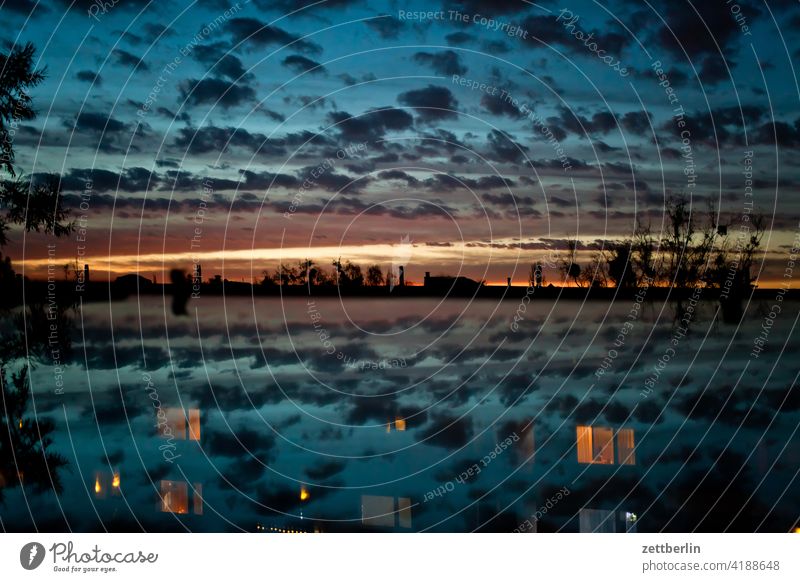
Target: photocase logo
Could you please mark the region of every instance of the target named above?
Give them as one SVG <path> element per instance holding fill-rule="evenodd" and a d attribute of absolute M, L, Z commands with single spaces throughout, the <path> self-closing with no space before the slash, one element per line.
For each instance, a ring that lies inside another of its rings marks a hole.
<path fill-rule="evenodd" d="M 407 234 L 402 236 L 399 245 L 393 246 L 393 253 L 390 271 L 390 279 L 389 283 L 390 291 L 396 286 L 400 285 L 400 271 L 411 259 L 413 251 L 413 241 L 410 240 L 410 236 Z"/>
<path fill-rule="evenodd" d="M 35 542 L 30 542 L 23 546 L 20 552 L 20 562 L 23 568 L 27 570 L 34 570 L 42 564 L 46 554 L 44 546 L 42 544 Z"/>

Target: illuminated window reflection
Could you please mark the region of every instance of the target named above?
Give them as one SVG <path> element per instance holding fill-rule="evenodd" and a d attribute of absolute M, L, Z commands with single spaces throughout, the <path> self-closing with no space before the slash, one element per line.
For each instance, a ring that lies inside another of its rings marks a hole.
<path fill-rule="evenodd" d="M 160 483 L 160 512 L 179 514 L 189 514 L 189 498 L 190 490 L 188 482 L 162 480 Z M 192 489 L 192 513 L 196 515 L 203 515 L 202 483 L 194 483 Z"/>
<path fill-rule="evenodd" d="M 164 438 L 173 438 L 179 440 L 190 440 L 199 441 L 201 433 L 200 422 L 200 409 L 188 409 L 185 413 L 183 408 L 167 407 L 163 409 L 164 417 L 159 419 L 158 428 L 159 435 Z"/>
<path fill-rule="evenodd" d="M 576 429 L 576 443 L 578 463 L 614 465 L 615 461 L 614 442 L 615 434 L 613 429 L 609 427 L 595 427 L 578 425 Z M 616 462 L 622 465 L 636 465 L 634 429 L 620 429 L 616 434 L 617 453 Z"/>

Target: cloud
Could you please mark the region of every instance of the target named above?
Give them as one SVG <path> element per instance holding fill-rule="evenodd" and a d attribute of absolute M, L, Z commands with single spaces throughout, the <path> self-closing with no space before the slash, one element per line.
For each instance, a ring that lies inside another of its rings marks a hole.
<path fill-rule="evenodd" d="M 382 39 L 396 39 L 403 27 L 403 23 L 395 17 L 386 14 L 382 14 L 376 18 L 364 21 L 364 24 L 379 35 Z"/>
<path fill-rule="evenodd" d="M 453 45 L 459 46 L 471 43 L 477 41 L 476 37 L 463 31 L 447 34 L 445 38 L 448 44 Z"/>
<path fill-rule="evenodd" d="M 487 145 L 488 149 L 487 158 L 493 161 L 519 164 L 526 160 L 528 148 L 515 141 L 513 137 L 509 134 L 492 129 L 487 137 Z"/>
<path fill-rule="evenodd" d="M 119 65 L 128 66 L 134 69 L 139 69 L 147 72 L 150 68 L 149 65 L 140 58 L 127 51 L 120 49 L 115 49 L 113 52 L 114 57 Z"/>
<path fill-rule="evenodd" d="M 621 126 L 631 133 L 642 136 L 652 131 L 651 126 L 652 115 L 645 111 L 634 111 L 625 113 L 620 119 Z"/>
<path fill-rule="evenodd" d="M 304 56 L 296 55 L 290 55 L 283 59 L 281 64 L 298 74 L 309 72 L 315 74 L 324 74 L 327 72 L 324 66 L 317 62 Z"/>
<path fill-rule="evenodd" d="M 450 10 L 456 10 L 470 14 L 492 15 L 509 14 L 528 11 L 531 7 L 531 4 L 520 0 L 443 0 L 443 8 Z M 543 5 L 551 4 L 553 0 L 539 0 L 539 3 Z"/>
<path fill-rule="evenodd" d="M 93 169 L 89 168 L 81 169 L 74 168 L 61 178 L 61 186 L 64 191 L 71 191 L 82 192 L 86 190 L 87 184 L 91 182 L 91 191 L 96 192 L 114 192 L 118 191 L 127 192 L 143 192 L 149 189 L 154 189 L 159 180 L 158 175 L 144 168 L 138 167 L 126 168 L 122 173 L 101 169 Z"/>
<path fill-rule="evenodd" d="M 102 77 L 96 72 L 88 70 L 83 70 L 76 73 L 75 78 L 79 81 L 89 83 L 93 83 L 96 87 L 100 87 L 102 84 Z"/>
<path fill-rule="evenodd" d="M 255 91 L 249 86 L 245 84 L 232 82 L 217 78 L 206 78 L 202 79 L 187 79 L 179 85 L 180 99 L 191 105 L 200 105 L 204 104 L 217 105 L 224 109 L 234 107 L 255 99 Z"/>
<path fill-rule="evenodd" d="M 338 132 L 341 139 L 347 142 L 376 142 L 388 131 L 401 131 L 413 127 L 413 118 L 409 113 L 401 109 L 390 107 L 371 109 L 356 117 L 344 111 L 335 111 L 328 114 L 327 118 L 329 123 L 335 124 L 335 128 Z"/>
<path fill-rule="evenodd" d="M 439 86 L 429 85 L 426 88 L 408 91 L 400 94 L 397 101 L 402 104 L 414 108 L 421 121 L 430 122 L 457 118 L 458 102 L 448 88 Z"/>
<path fill-rule="evenodd" d="M 221 42 L 204 45 L 197 45 L 192 53 L 195 60 L 207 67 L 209 72 L 227 78 L 232 81 L 238 80 L 247 76 L 247 72 L 241 60 L 237 57 L 229 52 L 229 47 L 227 43 Z"/>
<path fill-rule="evenodd" d="M 225 151 L 231 147 L 239 147 L 252 152 L 257 151 L 267 140 L 265 135 L 258 133 L 252 133 L 242 128 L 228 127 L 217 127 L 212 125 L 201 128 L 186 127 L 180 129 L 174 142 L 174 146 L 193 154 Z"/>
<path fill-rule="evenodd" d="M 68 129 L 74 128 L 76 132 L 99 134 L 101 133 L 110 134 L 132 131 L 132 128 L 125 123 L 115 118 L 99 113 L 88 111 L 83 111 L 73 121 L 63 120 L 63 126 Z"/>
<path fill-rule="evenodd" d="M 296 36 L 278 27 L 268 25 L 254 18 L 238 18 L 230 20 L 226 29 L 231 32 L 233 38 L 237 43 L 242 43 L 258 48 L 274 45 L 283 46 L 309 54 L 319 54 L 323 51 L 320 46 L 312 42 L 301 40 Z"/>
<path fill-rule="evenodd" d="M 463 65 L 458 54 L 451 50 L 447 50 L 436 53 L 418 52 L 413 55 L 414 61 L 422 65 L 430 66 L 432 70 L 438 74 L 447 76 L 454 75 L 464 75 L 467 71 L 467 67 Z"/>

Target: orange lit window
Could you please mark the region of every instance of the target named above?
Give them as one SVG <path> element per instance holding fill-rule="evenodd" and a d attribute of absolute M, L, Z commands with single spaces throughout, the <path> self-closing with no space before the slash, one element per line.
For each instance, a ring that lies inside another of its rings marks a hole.
<path fill-rule="evenodd" d="M 397 417 L 395 421 L 395 427 L 397 431 L 405 431 L 406 429 L 406 420 L 402 418 L 398 417 Z"/>
<path fill-rule="evenodd" d="M 185 412 L 182 408 L 176 407 L 168 407 L 163 409 L 166 417 L 166 422 L 161 421 L 158 425 L 159 435 L 165 438 L 173 438 L 179 440 L 187 440 L 187 423 L 188 425 L 188 438 L 191 440 L 199 441 L 201 432 L 200 425 L 200 413 L 199 409 L 189 409 Z"/>
<path fill-rule="evenodd" d="M 613 430 L 611 428 L 601 427 L 577 426 L 576 431 L 576 439 L 578 459 L 578 463 L 597 464 L 614 464 Z"/>
<path fill-rule="evenodd" d="M 203 492 L 202 483 L 194 483 L 193 486 L 194 490 L 193 497 L 193 513 L 197 515 L 203 515 L 203 498 L 202 496 Z"/>
<path fill-rule="evenodd" d="M 634 433 L 633 429 L 620 429 L 617 434 L 617 445 L 618 463 L 622 465 L 636 465 L 635 452 L 635 448 Z"/>
<path fill-rule="evenodd" d="M 189 440 L 200 441 L 200 413 L 199 409 L 188 409 L 189 433 Z"/>
<path fill-rule="evenodd" d="M 186 420 L 183 409 L 169 407 L 163 409 L 166 417 L 166 422 L 159 422 L 158 426 L 160 436 L 167 438 L 174 438 L 180 440 L 185 440 L 186 436 Z"/>
<path fill-rule="evenodd" d="M 593 463 L 592 446 L 592 429 L 588 426 L 579 426 L 576 427 L 576 437 L 578 461 L 580 463 Z"/>
<path fill-rule="evenodd" d="M 613 429 L 605 427 L 592 427 L 593 444 L 593 452 L 594 462 L 600 464 L 614 464 L 614 453 L 613 438 L 614 434 Z"/>
<path fill-rule="evenodd" d="M 180 482 L 161 480 L 161 498 L 160 511 L 168 513 L 183 514 L 188 513 L 188 484 L 184 482 Z"/>

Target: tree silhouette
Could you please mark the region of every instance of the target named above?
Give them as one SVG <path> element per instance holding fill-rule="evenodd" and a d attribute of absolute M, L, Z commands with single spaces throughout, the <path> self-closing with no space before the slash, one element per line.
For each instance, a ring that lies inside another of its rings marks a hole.
<path fill-rule="evenodd" d="M 52 420 L 38 417 L 26 417 L 26 411 L 30 395 L 28 367 L 24 367 L 18 372 L 8 375 L 6 367 L 0 365 L 0 418 L 2 422 L 0 429 L 0 502 L 3 501 L 4 488 L 11 488 L 22 485 L 40 493 L 51 488 L 58 494 L 63 488 L 58 470 L 68 464 L 67 460 L 59 454 L 48 451 L 53 441 L 51 435 L 55 427 Z"/>
<path fill-rule="evenodd" d="M 30 395 L 29 372 L 37 359 L 44 361 L 58 349 L 63 360 L 67 357 L 70 345 L 69 330 L 72 323 L 66 312 L 73 303 L 46 304 L 29 295 L 23 314 L 10 311 L 19 299 L 10 291 L 16 279 L 10 259 L 6 257 L 0 264 L 0 287 L 3 291 L 0 318 L 12 323 L 8 327 L 0 320 L 0 342 L 3 346 L 0 356 L 0 485 L 0 502 L 5 489 L 21 485 L 39 492 L 51 488 L 58 492 L 62 489 L 58 470 L 68 464 L 65 458 L 49 450 L 55 425 L 51 420 L 26 416 Z M 0 180 L 0 248 L 8 242 L 7 233 L 10 224 L 22 225 L 25 230 L 61 236 L 73 231 L 73 223 L 66 223 L 68 213 L 61 207 L 60 180 L 54 175 L 34 183 L 17 176 L 15 168 L 14 135 L 20 121 L 33 119 L 35 115 L 29 91 L 44 79 L 44 69 L 34 70 L 34 46 L 29 43 L 6 54 L 0 53 L 0 171 L 10 175 L 11 180 Z M 48 332 L 56 324 L 60 331 L 57 344 L 53 344 Z"/>
<path fill-rule="evenodd" d="M 14 134 L 20 121 L 34 119 L 36 114 L 28 91 L 43 81 L 45 70 L 34 68 L 34 46 L 28 43 L 22 47 L 13 48 L 8 54 L 0 54 L 0 168 L 11 176 L 12 180 L 0 180 L 0 207 L 4 210 L 0 217 L 0 247 L 8 243 L 7 234 L 9 224 L 22 224 L 27 231 L 43 232 L 59 236 L 69 234 L 73 228 L 73 223 L 65 223 L 68 214 L 61 205 L 60 180 L 57 176 L 50 176 L 34 184 L 30 181 L 17 176 L 15 168 Z"/>
<path fill-rule="evenodd" d="M 13 165 L 15 157 L 13 146 L 13 135 L 8 130 L 16 131 L 16 127 L 21 120 L 32 120 L 36 114 L 33 108 L 29 90 L 40 84 L 44 80 L 45 70 L 41 69 L 36 70 L 33 63 L 35 48 L 30 42 L 23 46 L 14 48 L 7 54 L 0 54 L 0 166 L 12 176 L 16 175 Z"/>
<path fill-rule="evenodd" d="M 366 278 L 366 285 L 371 286 L 382 286 L 385 282 L 383 274 L 380 266 L 376 264 L 368 267 Z"/>

